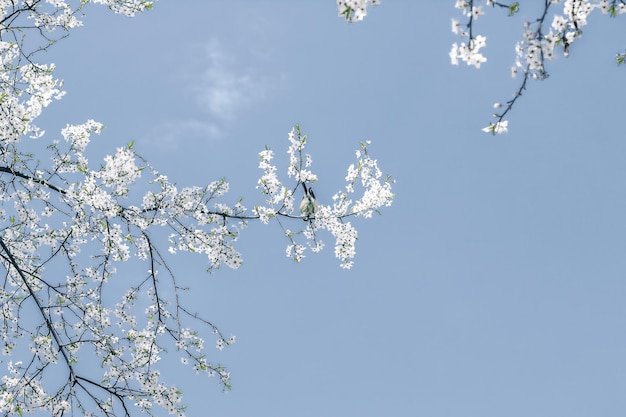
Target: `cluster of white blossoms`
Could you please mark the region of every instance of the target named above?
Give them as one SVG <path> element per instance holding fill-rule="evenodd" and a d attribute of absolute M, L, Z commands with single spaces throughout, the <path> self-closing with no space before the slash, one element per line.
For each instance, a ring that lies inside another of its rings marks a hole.
<path fill-rule="evenodd" d="M 477 68 L 487 60 L 480 51 L 486 44 L 486 37 L 479 35 L 474 37 L 471 30 L 467 30 L 462 28 L 458 19 L 452 19 L 452 32 L 464 39 L 461 44 L 453 43 L 452 48 L 449 54 L 451 61 L 453 65 L 458 65 L 460 60 L 468 65 L 472 65 Z M 471 29 L 473 22 L 479 18 L 479 16 L 484 15 L 484 11 L 482 6 L 475 6 L 472 1 L 468 2 L 463 0 L 457 0 L 455 7 L 462 10 L 463 14 L 470 20 L 466 28 Z"/>
<path fill-rule="evenodd" d="M 54 77 L 54 65 L 36 63 L 37 51 L 45 50 L 78 25 L 88 3 L 97 3 L 129 16 L 153 7 L 147 0 L 0 0 L 0 14 L 6 18 L 0 31 L 13 41 L 0 41 L 0 262 L 5 271 L 0 289 L 0 414 L 9 416 L 40 412 L 47 415 L 130 416 L 133 410 L 152 415 L 157 404 L 173 415 L 184 416 L 181 391 L 163 380 L 158 368 L 166 353 L 178 353 L 180 362 L 196 373 L 214 376 L 225 389 L 230 388 L 230 375 L 223 366 L 208 361 L 206 344 L 220 350 L 235 342 L 235 336 L 228 336 L 185 304 L 185 287 L 180 284 L 168 260 L 180 251 L 204 256 L 208 272 L 224 266 L 239 268 L 243 258 L 234 245 L 249 221 L 278 222 L 287 238 L 289 255 L 300 262 L 307 248 L 318 252 L 324 246 L 318 234 L 325 229 L 335 240 L 335 254 L 345 269 L 353 265 L 357 232 L 350 218 L 367 218 L 393 201 L 390 177 L 384 177 L 363 143 L 356 162 L 348 168 L 347 185 L 334 196 L 331 204 L 312 202 L 307 217 L 294 212 L 294 195 L 318 180 L 311 170 L 312 158 L 302 152 L 307 140 L 296 126 L 289 135 L 289 187 L 279 180 L 271 149 L 259 153 L 263 173 L 258 182 L 266 200 L 249 213 L 240 200 L 230 205 L 223 201 L 230 185 L 223 179 L 202 186 L 178 187 L 137 154 L 132 142 L 93 165 L 85 155 L 91 139 L 102 132 L 103 125 L 92 120 L 62 128 L 61 139 L 50 140 L 35 123 L 48 104 L 63 97 L 62 83 Z M 350 22 L 364 18 L 367 7 L 379 1 L 338 1 L 340 11 Z M 24 136 L 46 142 L 35 156 L 21 149 Z M 214 338 L 214 344 L 205 342 L 206 336 Z M 108 283 L 122 275 L 115 286 Z"/>
<path fill-rule="evenodd" d="M 522 40 L 515 45 L 515 63 L 511 69 L 512 76 L 523 74 L 523 79 L 519 89 L 515 93 L 513 99 L 509 100 L 503 110 L 494 114 L 496 120 L 481 130 L 494 134 L 507 133 L 508 123 L 504 118 L 526 87 L 528 79 L 542 80 L 547 78 L 546 63 L 555 57 L 557 47 L 562 50 L 565 57 L 569 56 L 571 45 L 582 36 L 582 28 L 586 25 L 589 14 L 596 10 L 614 17 L 619 14 L 626 13 L 626 3 L 620 0 L 545 0 L 543 11 L 537 19 L 531 21 L 525 20 Z M 459 19 L 452 18 L 452 32 L 465 40 L 462 44 L 453 43 L 450 53 L 451 64 L 457 65 L 461 61 L 478 68 L 487 60 L 480 51 L 486 44 L 486 36 L 475 34 L 476 20 L 485 13 L 485 7 L 506 9 L 511 17 L 521 10 L 518 2 L 506 4 L 493 0 L 456 0 L 455 7 L 461 10 L 466 20 L 462 25 Z M 626 54 L 618 54 L 617 63 L 624 63 Z M 557 8 L 557 3 L 563 7 Z"/>
<path fill-rule="evenodd" d="M 369 218 L 382 207 L 391 206 L 394 196 L 391 190 L 393 181 L 389 176 L 384 177 L 375 160 L 368 155 L 366 143 L 362 143 L 362 149 L 356 152 L 357 163 L 349 166 L 344 189 L 337 192 L 332 198 L 333 204 L 326 204 L 322 201 L 317 201 L 315 214 L 311 216 L 294 213 L 294 194 L 303 193 L 303 189 L 318 181 L 317 175 L 311 171 L 312 156 L 303 152 L 307 142 L 307 136 L 303 134 L 297 124 L 289 133 L 290 146 L 288 150 L 289 158 L 288 177 L 296 181 L 292 187 L 286 187 L 278 176 L 278 171 L 272 163 L 273 152 L 266 149 L 259 154 L 260 160 L 259 167 L 265 172 L 258 182 L 258 188 L 267 196 L 266 201 L 267 206 L 255 206 L 255 213 L 266 223 L 275 218 L 283 228 L 285 235 L 290 242 L 285 253 L 297 262 L 302 260 L 307 247 L 316 252 L 322 249 L 325 245 L 318 235 L 321 230 L 327 230 L 335 239 L 335 256 L 341 260 L 341 267 L 350 268 L 353 264 L 357 231 L 348 219 L 352 217 Z M 296 231 L 284 225 L 284 218 L 298 218 L 306 221 L 306 228 Z M 356 191 L 355 185 L 360 186 L 361 197 L 354 198 Z M 305 242 L 299 239 L 301 235 Z"/>
<path fill-rule="evenodd" d="M 480 53 L 480 49 L 486 46 L 486 37 L 479 35 L 477 37 L 470 40 L 469 43 L 463 43 L 460 45 L 454 43 L 449 54 L 453 65 L 458 65 L 459 61 L 460 60 L 479 69 L 482 63 L 486 62 L 486 57 Z"/>
<path fill-rule="evenodd" d="M 106 6 L 116 13 L 125 15 L 131 17 L 136 14 L 152 8 L 153 6 L 153 0 L 88 0 L 84 2 L 88 2 L 90 1 L 96 4 L 101 4 Z M 59 2 L 61 0 L 50 0 L 55 2 Z"/>
<path fill-rule="evenodd" d="M 343 17 L 346 21 L 351 22 L 357 22 L 363 20 L 367 13 L 367 8 L 370 6 L 379 5 L 381 0 L 337 0 L 338 13 L 340 17 Z"/>

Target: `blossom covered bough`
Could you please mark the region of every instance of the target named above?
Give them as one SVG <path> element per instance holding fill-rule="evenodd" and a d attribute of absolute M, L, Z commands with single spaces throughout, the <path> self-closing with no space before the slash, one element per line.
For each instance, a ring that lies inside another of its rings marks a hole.
<path fill-rule="evenodd" d="M 554 58 L 559 50 L 566 58 L 569 54 L 573 43 L 583 35 L 582 28 L 587 25 L 588 16 L 595 10 L 612 17 L 626 13 L 626 0 L 542 0 L 542 9 L 536 19 L 524 21 L 522 40 L 515 45 L 515 61 L 510 73 L 514 77 L 521 73 L 522 77 L 520 85 L 506 105 L 499 103 L 493 105 L 498 111 L 493 114 L 494 121 L 481 130 L 494 135 L 508 132 L 508 122 L 505 118 L 526 89 L 528 79 L 543 80 L 549 77 L 545 65 Z M 476 34 L 475 28 L 480 17 L 484 15 L 486 8 L 504 9 L 509 17 L 521 12 L 520 2 L 505 3 L 494 0 L 455 0 L 454 7 L 462 12 L 463 19 L 452 18 L 451 29 L 454 34 L 461 38 L 461 42 L 454 42 L 449 53 L 450 60 L 454 66 L 462 62 L 479 69 L 487 60 L 482 51 L 487 45 L 487 36 Z M 337 0 L 339 16 L 350 22 L 360 22 L 367 14 L 367 7 L 380 4 L 380 0 Z M 616 62 L 620 66 L 626 62 L 626 52 L 616 54 Z"/>
<path fill-rule="evenodd" d="M 5 272 L 0 289 L 0 414 L 7 416 L 43 412 L 47 415 L 130 416 L 139 411 L 153 416 L 158 405 L 174 415 L 185 415 L 181 392 L 162 378 L 158 367 L 165 352 L 178 353 L 179 360 L 197 373 L 215 376 L 225 389 L 230 387 L 230 375 L 224 367 L 208 360 L 205 339 L 213 336 L 218 350 L 236 341 L 185 305 L 185 290 L 167 262 L 177 252 L 198 253 L 207 258 L 207 270 L 212 271 L 223 265 L 236 269 L 243 261 L 234 244 L 249 221 L 278 222 L 287 240 L 287 255 L 300 262 L 308 248 L 317 253 L 324 246 L 319 233 L 326 229 L 334 238 L 335 255 L 345 269 L 353 265 L 357 232 L 350 219 L 367 218 L 393 202 L 392 179 L 383 175 L 368 151 L 367 143 L 362 143 L 345 178 L 347 184 L 336 193 L 331 204 L 318 204 L 314 215 L 303 216 L 294 210 L 294 199 L 303 187 L 317 181 L 310 155 L 303 153 L 308 139 L 297 125 L 289 134 L 288 181 L 281 182 L 271 149 L 259 153 L 262 175 L 257 184 L 266 201 L 247 211 L 241 201 L 228 205 L 222 201 L 230 185 L 222 179 L 203 186 L 179 188 L 138 154 L 132 142 L 94 164 L 85 155 L 90 142 L 104 127 L 94 120 L 63 128 L 60 139 L 49 141 L 34 122 L 46 106 L 63 96 L 60 82 L 53 77 L 54 65 L 35 63 L 36 52 L 45 50 L 81 24 L 80 18 L 90 3 L 100 3 L 128 17 L 152 7 L 150 0 L 0 0 L 0 209 L 0 262 Z M 45 149 L 36 155 L 24 151 L 22 139 L 30 137 L 45 143 Z M 354 2 L 347 2 L 355 19 L 362 14 Z"/>
<path fill-rule="evenodd" d="M 543 0 L 542 9 L 538 17 L 533 20 L 525 21 L 522 39 L 515 46 L 515 62 L 511 69 L 511 75 L 514 77 L 521 73 L 522 79 L 519 87 L 515 92 L 512 99 L 508 100 L 505 106 L 497 102 L 493 108 L 500 109 L 493 116 L 495 120 L 481 130 L 495 135 L 508 132 L 508 121 L 504 119 L 526 88 L 528 79 L 543 80 L 549 76 L 545 64 L 554 58 L 559 50 L 566 58 L 569 54 L 573 43 L 583 35 L 582 28 L 587 25 L 587 18 L 595 9 L 612 17 L 626 13 L 626 2 L 622 0 Z M 461 44 L 454 43 L 450 52 L 451 64 L 458 65 L 460 61 L 478 68 L 487 60 L 480 50 L 486 46 L 486 37 L 475 33 L 476 21 L 484 14 L 487 7 L 505 9 L 508 15 L 512 16 L 520 11 L 521 7 L 519 1 L 507 4 L 492 0 L 456 0 L 455 7 L 461 11 L 465 20 L 463 24 L 456 18 L 452 18 L 452 32 L 464 40 Z M 621 65 L 626 58 L 626 54 L 622 53 L 616 56 L 617 63 Z"/>

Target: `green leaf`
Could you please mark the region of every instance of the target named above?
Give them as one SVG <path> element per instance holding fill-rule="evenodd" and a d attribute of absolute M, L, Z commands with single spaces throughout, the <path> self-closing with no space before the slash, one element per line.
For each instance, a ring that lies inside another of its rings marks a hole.
<path fill-rule="evenodd" d="M 517 1 L 509 6 L 509 16 L 512 16 L 519 11 L 519 4 Z"/>

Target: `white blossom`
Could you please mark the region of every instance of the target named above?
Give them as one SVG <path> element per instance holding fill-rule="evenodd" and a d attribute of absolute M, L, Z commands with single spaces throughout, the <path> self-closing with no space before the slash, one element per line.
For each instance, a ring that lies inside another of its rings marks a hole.
<path fill-rule="evenodd" d="M 508 131 L 508 121 L 504 120 L 503 121 L 499 121 L 495 123 L 493 123 L 486 127 L 481 130 L 488 133 L 496 134 L 500 134 L 505 133 Z"/>
<path fill-rule="evenodd" d="M 339 16 L 344 18 L 347 22 L 357 22 L 362 20 L 367 15 L 367 11 L 368 7 L 380 4 L 380 0 L 337 0 L 338 14 Z"/>

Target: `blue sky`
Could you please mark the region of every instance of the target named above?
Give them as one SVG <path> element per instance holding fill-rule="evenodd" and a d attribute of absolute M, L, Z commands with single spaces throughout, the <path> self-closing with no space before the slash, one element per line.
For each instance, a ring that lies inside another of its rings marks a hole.
<path fill-rule="evenodd" d="M 213 357 L 230 368 L 234 390 L 222 395 L 216 381 L 195 377 L 175 363 L 167 366 L 165 377 L 184 390 L 189 416 L 356 417 L 402 416 L 463 417 L 621 416 L 626 405 L 626 281 L 626 166 L 626 145 L 622 137 L 624 69 L 615 67 L 614 54 L 622 49 L 626 31 L 620 20 L 594 15 L 567 60 L 559 56 L 548 68 L 551 78 L 531 84 L 511 115 L 508 134 L 494 137 L 479 130 L 491 121 L 492 104 L 509 99 L 519 83 L 508 74 L 524 18 L 535 18 L 534 10 L 525 8 L 512 20 L 496 9 L 478 20 L 478 32 L 487 35 L 486 62 L 481 69 L 450 66 L 448 51 L 457 40 L 450 30 L 450 17 L 459 17 L 452 1 L 384 1 L 359 24 L 347 24 L 337 17 L 335 1 L 159 1 L 151 12 L 129 20 L 97 8 L 88 9 L 85 25 L 39 58 L 57 63 L 57 74 L 64 79 L 68 96 L 45 111 L 41 124 L 51 136 L 66 124 L 93 118 L 107 125 L 89 155 L 95 160 L 134 139 L 138 152 L 180 185 L 200 185 L 224 177 L 231 183 L 230 202 L 242 197 L 249 208 L 261 200 L 256 190 L 258 152 L 268 145 L 286 160 L 287 132 L 298 122 L 307 135 L 319 182 L 315 193 L 326 202 L 340 186 L 360 140 L 373 140 L 370 150 L 382 169 L 396 178 L 394 205 L 372 221 L 358 222 L 359 238 L 354 269 L 340 270 L 330 247 L 296 265 L 283 254 L 287 243 L 277 226 L 251 225 L 238 242 L 245 264 L 238 270 L 204 274 L 204 260 L 185 257 L 173 262 L 182 280 L 193 288 L 189 299 L 226 333 L 237 335 L 237 344 Z"/>

